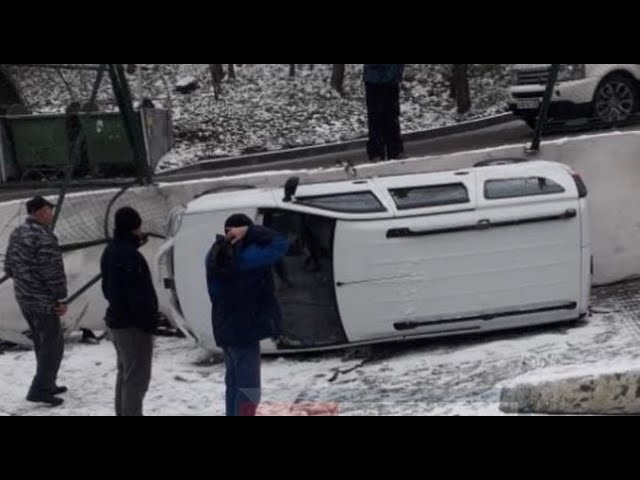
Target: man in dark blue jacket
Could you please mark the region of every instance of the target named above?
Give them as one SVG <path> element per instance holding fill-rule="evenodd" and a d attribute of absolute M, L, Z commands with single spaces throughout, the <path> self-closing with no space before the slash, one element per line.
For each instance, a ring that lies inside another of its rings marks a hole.
<path fill-rule="evenodd" d="M 144 242 L 144 236 L 141 230 L 142 221 L 139 214 L 131 207 L 124 207 L 116 212 L 114 239 L 105 250 L 101 259 L 102 285 L 103 293 L 109 304 L 106 314 L 106 322 L 111 332 L 117 355 L 117 377 L 115 407 L 117 416 L 143 416 L 143 401 L 150 384 L 153 347 L 153 333 L 157 327 L 158 311 L 158 301 L 147 262 L 138 249 Z"/>
<path fill-rule="evenodd" d="M 401 136 L 400 119 L 400 104 L 399 93 L 404 71 L 405 64 L 364 64 L 364 78 L 368 116 L 369 139 L 367 149 L 370 161 L 404 158 L 404 148 Z"/>
<path fill-rule="evenodd" d="M 289 243 L 286 238 L 266 228 L 254 225 L 250 218 L 242 214 L 235 214 L 225 222 L 225 238 L 219 238 L 210 251 L 206 259 L 208 289 L 212 304 L 212 320 L 215 342 L 223 349 L 226 368 L 226 415 L 231 416 L 254 416 L 261 397 L 260 352 L 260 340 L 276 337 L 281 334 L 282 313 L 275 295 L 272 268 L 288 251 Z"/>

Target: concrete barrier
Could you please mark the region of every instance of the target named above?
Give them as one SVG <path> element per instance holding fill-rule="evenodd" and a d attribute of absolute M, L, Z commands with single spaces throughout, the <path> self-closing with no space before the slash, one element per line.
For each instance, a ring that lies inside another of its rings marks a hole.
<path fill-rule="evenodd" d="M 545 378 L 545 381 L 533 380 L 516 380 L 512 386 L 502 389 L 500 409 L 505 413 L 526 414 L 610 415 L 640 415 L 640 366 L 636 360 L 630 368 L 621 369 L 620 365 L 608 368 L 601 368 L 588 374 L 582 373 L 567 373 L 549 381 L 548 377 L 554 377 L 554 373 L 542 371 L 535 374 L 540 379 Z"/>

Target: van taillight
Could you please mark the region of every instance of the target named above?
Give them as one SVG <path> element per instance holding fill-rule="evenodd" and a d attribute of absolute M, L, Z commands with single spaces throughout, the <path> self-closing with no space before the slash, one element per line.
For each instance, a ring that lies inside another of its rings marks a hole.
<path fill-rule="evenodd" d="M 580 198 L 586 198 L 588 194 L 588 190 L 584 182 L 578 173 L 573 173 L 572 176 L 576 184 L 576 185 L 579 195 Z"/>

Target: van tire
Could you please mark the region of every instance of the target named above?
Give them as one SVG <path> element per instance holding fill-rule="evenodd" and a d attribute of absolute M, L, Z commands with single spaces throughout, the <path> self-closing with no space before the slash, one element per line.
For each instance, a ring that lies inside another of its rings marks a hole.
<path fill-rule="evenodd" d="M 605 78 L 598 87 L 595 92 L 592 104 L 592 116 L 596 120 L 612 125 L 626 121 L 638 110 L 639 93 L 636 84 L 630 79 L 625 76 L 617 74 L 613 74 Z"/>

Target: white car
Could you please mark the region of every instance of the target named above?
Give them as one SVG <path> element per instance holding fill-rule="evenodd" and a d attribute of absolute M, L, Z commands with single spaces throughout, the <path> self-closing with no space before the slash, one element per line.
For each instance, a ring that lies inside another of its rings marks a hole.
<path fill-rule="evenodd" d="M 585 184 L 565 165 L 543 161 L 502 164 L 460 170 L 301 185 L 292 178 L 284 189 L 248 188 L 204 195 L 172 214 L 169 239 L 158 254 L 159 272 L 172 298 L 173 321 L 209 349 L 215 349 L 211 323 L 211 307 L 205 280 L 205 256 L 226 218 L 233 213 L 245 213 L 260 223 L 289 236 L 292 248 L 274 273 L 284 316 L 284 336 L 264 343 L 265 353 L 328 349 L 351 345 L 470 333 L 581 319 L 587 314 L 590 289 L 591 251 Z"/>
<path fill-rule="evenodd" d="M 640 103 L 640 64 L 562 64 L 557 83 L 554 89 L 549 115 L 550 120 L 565 120 L 579 118 L 586 118 L 609 124 L 625 121 L 638 110 Z M 515 64 L 511 72 L 510 109 L 534 129 L 549 75 L 550 64 Z"/>

